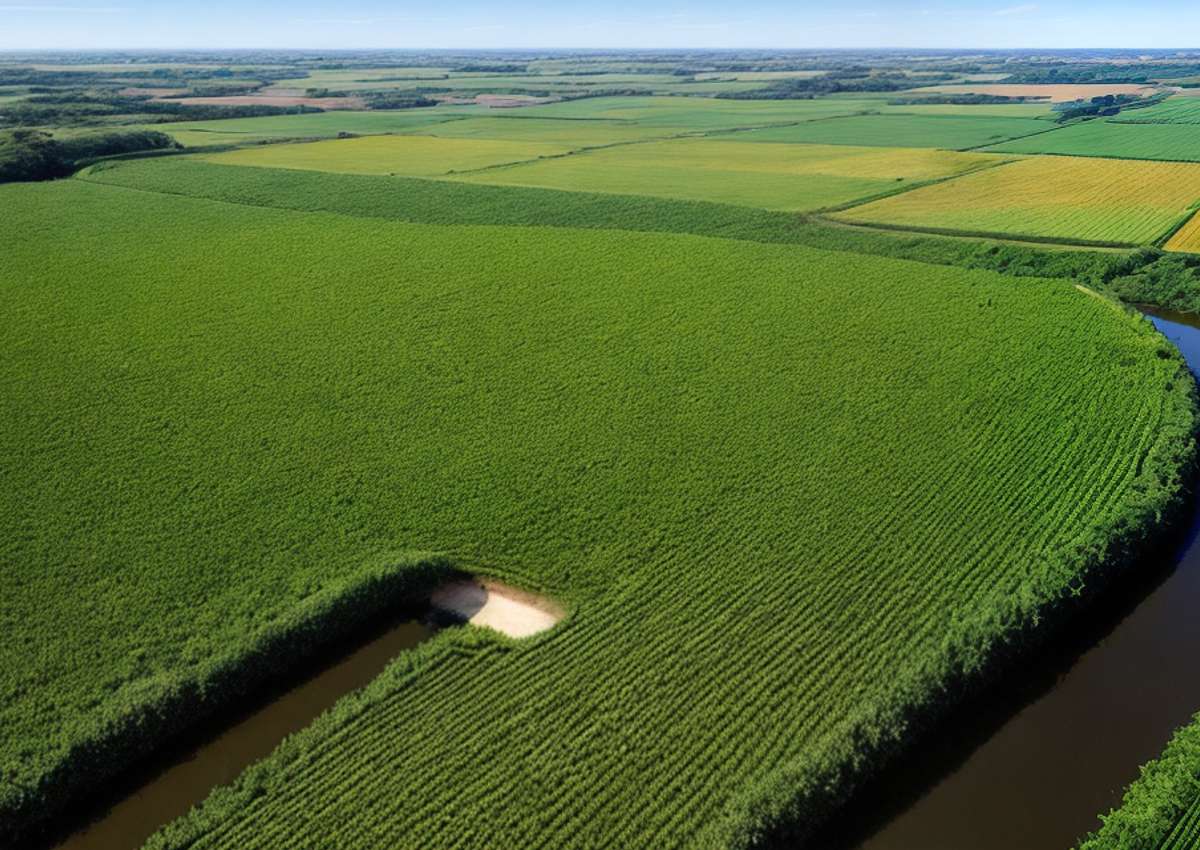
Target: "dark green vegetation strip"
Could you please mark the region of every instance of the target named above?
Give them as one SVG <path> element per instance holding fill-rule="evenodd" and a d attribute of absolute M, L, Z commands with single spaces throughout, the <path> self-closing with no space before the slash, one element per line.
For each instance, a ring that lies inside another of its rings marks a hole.
<path fill-rule="evenodd" d="M 217 165 L 195 160 L 175 159 L 105 164 L 89 170 L 82 179 L 146 191 L 199 197 L 239 204 L 446 225 L 495 224 L 685 233 L 771 243 L 795 244 L 1027 276 L 1070 278 L 1112 292 L 1130 302 L 1155 304 L 1178 311 L 1200 311 L 1200 258 L 1146 249 L 1127 253 L 1044 249 L 1031 246 L 855 228 L 800 215 L 706 202 L 571 192 L 538 188 L 485 186 L 411 178 L 392 178 Z"/>
<path fill-rule="evenodd" d="M 0 302 L 8 318 L 0 366 L 3 471 L 0 676 L 2 743 L 4 825 L 56 790 L 78 745 L 131 713 L 153 715 L 181 681 L 227 653 L 243 651 L 315 595 L 333 591 L 393 551 L 439 551 L 449 563 L 554 593 L 573 614 L 531 645 L 452 635 L 417 653 L 157 838 L 158 846 L 277 848 L 312 842 L 361 848 L 442 845 L 505 847 L 747 845 L 778 825 L 814 826 L 911 733 L 913 720 L 950 699 L 952 682 L 979 674 L 999 646 L 1020 643 L 1041 615 L 1113 571 L 1175 501 L 1191 450 L 1194 388 L 1183 363 L 1145 321 L 1067 284 L 783 245 L 679 235 L 554 228 L 438 226 L 219 203 L 72 181 L 0 189 L 10 243 L 0 257 Z M 93 777 L 117 764 L 84 762 Z"/>
<path fill-rule="evenodd" d="M 945 116 L 891 114 L 839 117 L 782 127 L 751 130 L 739 134 L 736 139 L 743 141 L 881 146 L 890 147 L 927 147 L 959 150 L 979 147 L 1046 131 L 1046 122 L 1034 118 L 959 115 Z"/>
<path fill-rule="evenodd" d="M 1140 778 L 1129 788 L 1120 807 L 1102 818 L 1103 826 L 1080 844 L 1078 850 L 1194 850 L 1200 846 L 1200 715 L 1192 723 L 1178 731 L 1162 755 L 1155 761 L 1143 767 Z"/>
<path fill-rule="evenodd" d="M 1134 159 L 1191 162 L 1200 161 L 1200 146 L 1197 142 L 1197 131 L 1194 125 L 1179 123 L 1126 123 L 1102 120 L 1093 120 L 1065 127 L 1054 131 L 1002 143 L 983 149 L 987 151 L 1028 154 L 1048 154 L 1123 159 Z"/>

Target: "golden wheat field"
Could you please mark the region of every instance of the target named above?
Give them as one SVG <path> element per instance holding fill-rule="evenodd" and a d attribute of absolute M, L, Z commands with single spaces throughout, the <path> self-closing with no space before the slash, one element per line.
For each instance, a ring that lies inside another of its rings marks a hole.
<path fill-rule="evenodd" d="M 1188 222 L 1165 244 L 1166 250 L 1186 252 L 1200 253 L 1200 211 L 1192 216 Z"/>
<path fill-rule="evenodd" d="M 1154 241 L 1180 220 L 1200 197 L 1200 164 L 1046 156 L 1030 158 L 867 204 L 836 215 L 841 219 L 855 222 L 962 232 L 1124 244 L 1144 244 Z"/>
<path fill-rule="evenodd" d="M 506 168 L 498 168 L 468 176 L 472 182 L 713 201 L 791 211 L 811 210 L 875 196 L 919 182 L 957 175 L 1005 161 L 1005 156 L 910 148 L 859 147 L 838 145 L 773 144 L 703 139 L 678 139 L 667 141 L 621 146 Z"/>

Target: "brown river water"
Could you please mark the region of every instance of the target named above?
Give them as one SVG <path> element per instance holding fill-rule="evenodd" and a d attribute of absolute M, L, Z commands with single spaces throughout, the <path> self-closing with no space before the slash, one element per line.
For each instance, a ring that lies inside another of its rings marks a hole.
<path fill-rule="evenodd" d="M 269 754 L 286 736 L 305 727 L 341 697 L 373 680 L 404 649 L 414 647 L 431 634 L 431 629 L 420 622 L 408 621 L 396 624 L 301 683 L 251 711 L 214 736 L 167 758 L 117 791 L 116 803 L 98 806 L 90 822 L 61 841 L 57 850 L 136 850 L 161 826 L 180 816 L 208 796 L 215 787 L 232 782 L 246 767 Z"/>
<path fill-rule="evenodd" d="M 913 755 L 866 790 L 817 846 L 824 850 L 1067 850 L 1097 824 L 1097 815 L 1119 804 L 1123 788 L 1137 777 L 1139 765 L 1157 757 L 1173 731 L 1200 709 L 1200 616 L 1196 616 L 1200 595 L 1200 513 L 1195 514 L 1185 536 L 1144 565 L 1144 574 L 1111 594 L 1063 641 L 960 710 Z M 245 767 L 270 753 L 284 737 L 305 727 L 339 698 L 371 681 L 400 651 L 417 645 L 432 633 L 428 626 L 409 620 L 393 626 L 285 693 L 272 695 L 238 719 L 159 760 L 158 764 L 114 787 L 80 827 L 55 845 L 58 850 L 136 850 L 157 828 L 185 813 L 217 786 L 232 781 Z M 1151 318 L 1184 354 L 1194 371 L 1200 372 L 1200 327 L 1189 326 L 1185 317 L 1163 314 Z"/>

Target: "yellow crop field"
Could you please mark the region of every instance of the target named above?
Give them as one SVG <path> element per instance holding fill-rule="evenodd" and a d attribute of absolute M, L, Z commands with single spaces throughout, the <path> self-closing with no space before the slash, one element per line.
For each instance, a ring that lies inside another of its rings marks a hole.
<path fill-rule="evenodd" d="M 468 138 L 438 138 L 419 136 L 374 136 L 299 144 L 254 147 L 204 156 L 209 161 L 225 164 L 363 174 L 391 174 L 427 177 L 556 155 L 571 150 L 567 145 L 545 142 Z"/>
<path fill-rule="evenodd" d="M 1030 158 L 837 213 L 839 220 L 971 233 L 1035 237 L 1075 241 L 1132 244 L 1147 244 L 1163 234 L 1200 199 L 1200 164 L 1046 156 Z"/>
<path fill-rule="evenodd" d="M 677 139 L 665 141 L 626 145 L 463 176 L 473 182 L 712 201 L 790 211 L 811 210 L 873 196 L 902 185 L 960 174 L 1005 161 L 1005 157 L 930 149 L 863 147 L 836 145 L 773 144 L 702 139 Z"/>
<path fill-rule="evenodd" d="M 1165 246 L 1167 250 L 1185 252 L 1200 253 L 1200 212 L 1197 212 L 1179 231 L 1172 236 Z"/>

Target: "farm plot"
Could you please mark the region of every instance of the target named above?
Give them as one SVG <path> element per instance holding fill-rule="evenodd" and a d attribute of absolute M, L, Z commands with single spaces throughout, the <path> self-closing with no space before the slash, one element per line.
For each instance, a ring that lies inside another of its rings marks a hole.
<path fill-rule="evenodd" d="M 1030 154 L 1040 153 L 1073 156 L 1118 158 L 1175 161 L 1200 161 L 1200 136 L 1194 126 L 1180 123 L 1118 123 L 1106 121 L 1089 121 L 1084 123 L 1066 126 L 1050 132 L 1002 143 L 986 149 L 990 151 Z"/>
<path fill-rule="evenodd" d="M 596 120 L 543 119 L 531 117 L 510 118 L 504 117 L 472 117 L 459 120 L 439 122 L 413 132 L 447 138 L 475 138 L 548 142 L 576 147 L 592 146 L 644 139 L 660 138 L 684 132 L 686 128 L 655 126 L 647 128 L 632 122 Z"/>
<path fill-rule="evenodd" d="M 1142 95 L 1152 93 L 1155 87 L 1141 84 L 1019 84 L 997 83 L 967 83 L 936 85 L 913 90 L 906 94 L 926 94 L 930 93 L 953 94 L 977 94 L 1044 99 L 1048 102 L 1066 102 L 1112 94 L 1129 94 Z"/>
<path fill-rule="evenodd" d="M 645 127 L 668 127 L 699 131 L 806 121 L 838 115 L 850 115 L 876 107 L 882 102 L 877 99 L 847 99 L 835 98 L 784 101 L 726 100 L 710 98 L 654 97 L 605 97 L 584 99 L 511 110 L 514 115 L 560 118 L 621 120 L 634 122 Z"/>
<path fill-rule="evenodd" d="M 147 734 L 142 721 L 246 659 L 276 623 L 340 600 L 356 576 L 408 574 L 408 550 L 442 552 L 446 561 L 561 600 L 569 616 L 531 644 L 512 644 L 482 631 L 446 631 L 172 827 L 157 846 L 254 849 L 310 844 L 363 848 L 740 845 L 787 807 L 807 824 L 825 816 L 853 778 L 909 733 L 905 718 L 944 698 L 946 678 L 979 670 L 996 640 L 1020 638 L 1046 604 L 1116 568 L 1103 557 L 1119 528 L 1141 532 L 1172 495 L 1194 422 L 1186 368 L 1146 323 L 1061 281 L 1043 281 L 811 249 L 673 235 L 538 228 L 429 226 L 193 200 L 73 181 L 0 187 L 9 242 L 0 256 L 0 304 L 11 319 L 2 338 L 0 606 L 0 700 L 1 817 L 54 793 L 56 781 L 101 782 L 112 761 L 89 758 L 106 736 Z"/>
<path fill-rule="evenodd" d="M 191 147 L 253 143 L 296 138 L 334 138 L 340 133 L 371 134 L 399 133 L 448 120 L 468 112 L 469 108 L 457 107 L 387 111 L 347 111 L 215 120 L 175 122 L 144 125 L 130 129 L 146 129 L 166 132 L 186 146 Z"/>
<path fill-rule="evenodd" d="M 885 104 L 878 106 L 878 111 L 884 114 L 906 114 L 940 116 L 981 116 L 1019 118 L 1037 118 L 1044 121 L 1056 117 L 1049 105 L 1042 103 L 946 104 L 933 103 L 929 104 Z"/>
<path fill-rule="evenodd" d="M 899 147 L 925 147 L 957 150 L 982 146 L 1051 129 L 1046 122 L 1034 118 L 957 115 L 952 116 L 887 114 L 842 117 L 787 126 L 751 130 L 738 134 L 737 139 L 748 141 L 805 143 Z"/>
<path fill-rule="evenodd" d="M 365 174 L 399 174 L 411 176 L 437 176 L 561 154 L 571 150 L 569 145 L 544 142 L 465 138 L 438 138 L 422 136 L 373 136 L 298 144 L 263 146 L 203 156 L 210 161 L 225 164 Z"/>
<path fill-rule="evenodd" d="M 955 175 L 1004 161 L 993 155 L 970 154 L 924 149 L 774 144 L 708 139 L 681 139 L 616 147 L 464 176 L 472 182 L 711 201 L 793 211 L 817 209 L 900 189 L 907 184 Z"/>
<path fill-rule="evenodd" d="M 1200 213 L 1197 213 L 1172 236 L 1165 246 L 1167 250 L 1185 252 L 1200 253 Z"/>
<path fill-rule="evenodd" d="M 1145 244 L 1153 241 L 1179 222 L 1200 198 L 1200 165 L 1062 157 L 1035 157 L 840 212 L 836 217 L 848 221 L 935 230 L 1118 244 Z"/>
<path fill-rule="evenodd" d="M 1200 124 L 1200 99 L 1183 97 L 1172 97 L 1156 105 L 1142 109 L 1124 111 L 1107 120 L 1112 123 L 1127 123 L 1136 124 L 1151 123 L 1184 124 L 1192 125 Z"/>

